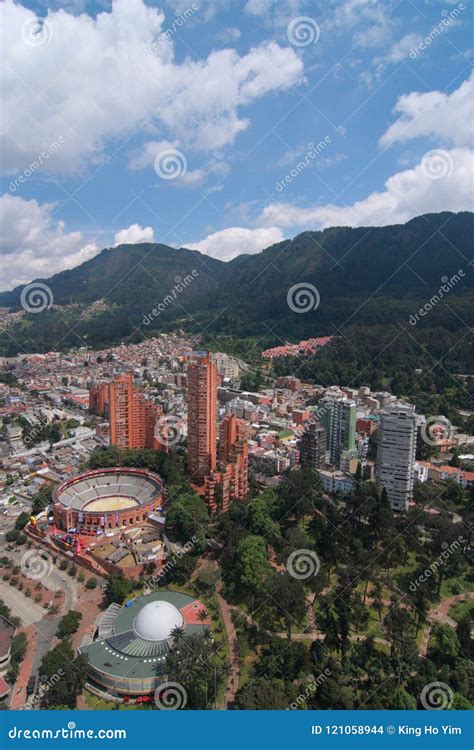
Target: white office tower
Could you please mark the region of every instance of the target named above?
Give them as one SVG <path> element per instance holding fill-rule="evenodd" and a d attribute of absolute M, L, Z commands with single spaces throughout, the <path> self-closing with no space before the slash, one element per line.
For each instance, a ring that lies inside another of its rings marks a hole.
<path fill-rule="evenodd" d="M 386 489 L 391 506 L 393 510 L 408 510 L 408 501 L 412 498 L 414 478 L 414 467 L 416 450 L 417 420 L 414 407 L 407 405 L 394 405 L 380 413 L 380 420 L 377 459 L 377 478 L 381 485 Z"/>

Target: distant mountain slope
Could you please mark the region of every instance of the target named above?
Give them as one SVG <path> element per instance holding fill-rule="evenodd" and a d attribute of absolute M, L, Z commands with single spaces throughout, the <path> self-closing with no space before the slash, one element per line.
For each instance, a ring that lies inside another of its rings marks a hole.
<path fill-rule="evenodd" d="M 472 323 L 472 299 L 473 279 L 470 265 L 473 259 L 474 214 L 465 212 L 457 214 L 444 213 L 421 216 L 404 225 L 364 228 L 342 227 L 304 233 L 268 248 L 256 255 L 241 256 L 226 263 L 184 248 L 178 249 L 158 244 L 125 245 L 104 250 L 97 256 L 78 267 L 44 280 L 53 293 L 55 307 L 39 314 L 28 314 L 0 337 L 0 352 L 11 354 L 23 348 L 32 351 L 77 345 L 80 339 L 95 347 L 110 344 L 132 335 L 138 337 L 172 327 L 177 327 L 209 335 L 227 334 L 233 336 L 265 338 L 266 344 L 299 337 L 332 333 L 349 322 L 370 325 L 403 323 L 438 291 L 443 281 L 462 270 L 463 274 L 439 305 L 435 305 L 421 325 L 453 330 Z M 288 306 L 287 291 L 295 284 L 314 285 L 320 296 L 319 306 L 305 314 L 296 313 Z M 0 306 L 20 309 L 21 286 L 12 291 L 0 293 Z M 105 299 L 109 309 L 92 314 L 85 307 L 100 299 Z M 159 314 L 150 314 L 160 303 Z"/>
<path fill-rule="evenodd" d="M 191 250 L 172 248 L 166 245 L 150 243 L 141 244 L 123 245 L 102 250 L 98 255 L 75 268 L 61 272 L 48 279 L 39 279 L 49 286 L 53 294 L 55 304 L 60 305 L 75 303 L 90 303 L 105 297 L 108 301 L 122 305 L 135 305 L 138 293 L 140 301 L 154 300 L 161 294 L 166 295 L 173 286 L 195 269 L 198 271 L 199 284 L 189 290 L 191 298 L 218 286 L 219 270 L 223 263 Z M 0 293 L 0 306 L 19 308 L 22 285 L 9 292 Z"/>

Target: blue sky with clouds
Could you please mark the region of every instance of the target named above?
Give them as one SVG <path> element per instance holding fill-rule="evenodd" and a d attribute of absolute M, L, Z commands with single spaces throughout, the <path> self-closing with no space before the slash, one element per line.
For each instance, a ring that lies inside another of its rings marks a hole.
<path fill-rule="evenodd" d="M 253 252 L 306 229 L 338 225 L 380 225 L 403 222 L 422 212 L 469 209 L 472 184 L 472 7 L 470 2 L 343 0 L 320 2 L 257 0 L 146 2 L 139 0 L 42 2 L 5 0 L 1 7 L 4 56 L 1 77 L 5 101 L 2 138 L 1 255 L 3 289 L 77 265 L 105 247 L 122 242 L 150 241 L 190 247 L 226 260 L 242 252 Z"/>

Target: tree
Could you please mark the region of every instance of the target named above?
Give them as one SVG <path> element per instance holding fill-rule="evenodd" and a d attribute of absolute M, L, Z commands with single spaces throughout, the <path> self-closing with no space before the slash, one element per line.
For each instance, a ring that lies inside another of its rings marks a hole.
<path fill-rule="evenodd" d="M 7 542 L 14 542 L 18 545 L 22 545 L 26 543 L 27 537 L 16 528 L 10 530 L 5 534 L 5 538 Z"/>
<path fill-rule="evenodd" d="M 191 709 L 201 709 L 212 708 L 220 685 L 225 674 L 225 670 L 216 644 L 209 637 L 207 633 L 202 634 L 192 634 L 179 639 L 167 657 L 167 670 L 170 680 L 177 682 L 183 686 L 187 695 L 187 707 Z"/>
<path fill-rule="evenodd" d="M 88 661 L 86 656 L 82 654 L 75 657 L 71 644 L 68 640 L 64 640 L 46 654 L 41 663 L 40 672 L 45 677 L 45 681 L 48 685 L 48 689 L 41 694 L 41 707 L 50 709 L 60 707 L 75 708 L 77 696 L 82 690 L 87 680 L 88 672 Z"/>
<path fill-rule="evenodd" d="M 264 538 L 256 535 L 248 535 L 238 543 L 236 551 L 236 572 L 238 584 L 254 593 L 259 589 L 271 571 L 271 568 L 267 558 L 267 546 Z"/>
<path fill-rule="evenodd" d="M 297 687 L 280 679 L 268 680 L 262 677 L 258 679 L 249 681 L 237 692 L 236 699 L 236 705 L 239 710 L 283 710 L 288 709 L 290 705 L 296 701 L 298 694 Z"/>
<path fill-rule="evenodd" d="M 77 631 L 81 620 L 82 620 L 82 613 L 74 610 L 70 610 L 60 621 L 58 627 L 58 637 L 62 639 L 71 635 Z"/>
<path fill-rule="evenodd" d="M 22 530 L 23 530 L 26 525 L 28 524 L 29 520 L 29 514 L 23 511 L 24 512 L 20 513 L 15 522 L 15 529 Z"/>
<path fill-rule="evenodd" d="M 172 529 L 177 539 L 185 543 L 192 539 L 196 539 L 195 545 L 199 551 L 203 551 L 206 546 L 206 542 L 205 533 L 209 523 L 209 515 L 207 507 L 203 499 L 196 494 L 191 492 L 187 492 L 178 496 L 170 502 L 167 512 L 167 528 Z"/>
<path fill-rule="evenodd" d="M 416 710 L 417 706 L 417 700 L 409 693 L 402 687 L 395 689 L 393 697 L 393 701 L 390 707 L 393 710 Z"/>
<path fill-rule="evenodd" d="M 305 592 L 302 582 L 286 573 L 282 575 L 278 574 L 273 574 L 267 582 L 265 588 L 272 594 L 267 603 L 276 613 L 278 618 L 283 618 L 287 632 L 288 640 L 291 640 L 291 631 L 292 625 L 301 622 L 304 618 L 306 613 Z"/>
<path fill-rule="evenodd" d="M 25 656 L 27 651 L 27 638 L 25 633 L 18 633 L 12 638 L 11 649 L 11 659 L 9 669 L 6 676 L 8 682 L 12 683 L 16 681 L 18 675 L 19 667 Z"/>
<path fill-rule="evenodd" d="M 105 605 L 107 606 L 113 603 L 122 604 L 131 593 L 133 589 L 131 581 L 125 578 L 123 574 L 114 572 L 110 574 L 105 592 L 104 601 Z"/>

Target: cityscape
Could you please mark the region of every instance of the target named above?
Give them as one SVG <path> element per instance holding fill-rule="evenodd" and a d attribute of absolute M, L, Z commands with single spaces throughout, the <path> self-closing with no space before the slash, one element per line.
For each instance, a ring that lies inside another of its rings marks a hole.
<path fill-rule="evenodd" d="M 333 676 L 339 665 L 326 643 L 341 655 L 351 641 L 364 649 L 414 648 L 409 657 L 420 665 L 433 658 L 450 630 L 463 637 L 474 595 L 470 592 L 465 504 L 474 487 L 472 446 L 474 439 L 442 415 L 432 418 L 387 391 L 322 384 L 290 375 L 275 377 L 268 352 L 262 352 L 260 389 L 252 391 L 242 388 L 254 365 L 224 353 L 198 349 L 199 341 L 176 334 L 164 334 L 143 342 L 95 351 L 88 349 L 4 358 L 1 391 L 2 442 L 1 497 L 3 652 L 2 696 L 11 709 L 55 706 L 60 693 L 66 706 L 89 709 L 120 704 L 149 707 L 151 701 L 192 702 L 191 708 L 238 708 L 289 707 L 301 709 L 348 701 Z M 341 549 L 354 524 L 377 543 L 390 545 L 390 535 L 399 534 L 396 548 L 376 564 L 387 569 L 364 567 L 365 549 Z M 197 651 L 218 676 L 213 686 L 190 683 L 175 655 L 178 644 L 193 664 Z M 65 635 L 75 671 L 74 690 L 65 695 L 49 670 L 63 649 Z M 260 697 L 253 692 L 270 657 L 278 662 L 273 693 Z M 339 587 L 351 588 L 349 611 L 336 611 Z M 410 519 L 427 539 L 404 534 L 402 518 Z M 388 700 L 396 707 L 416 698 L 401 689 Z M 427 545 L 439 555 L 426 569 L 419 565 Z M 454 699 L 461 709 L 468 700 L 459 689 Z M 352 578 L 346 560 L 363 566 Z M 349 700 L 367 701 L 365 692 Z M 336 608 L 328 621 L 326 607 Z"/>
<path fill-rule="evenodd" d="M 194 750 L 321 748 L 419 745 L 472 750 L 471 711 L 474 707 L 474 436 L 473 261 L 474 89 L 471 0 L 242 0 L 4 0 L 0 5 L 2 49 L 0 154 L 0 712 L 0 749 L 39 743 L 60 748 L 99 740 L 139 749 L 146 743 L 192 743 Z"/>

